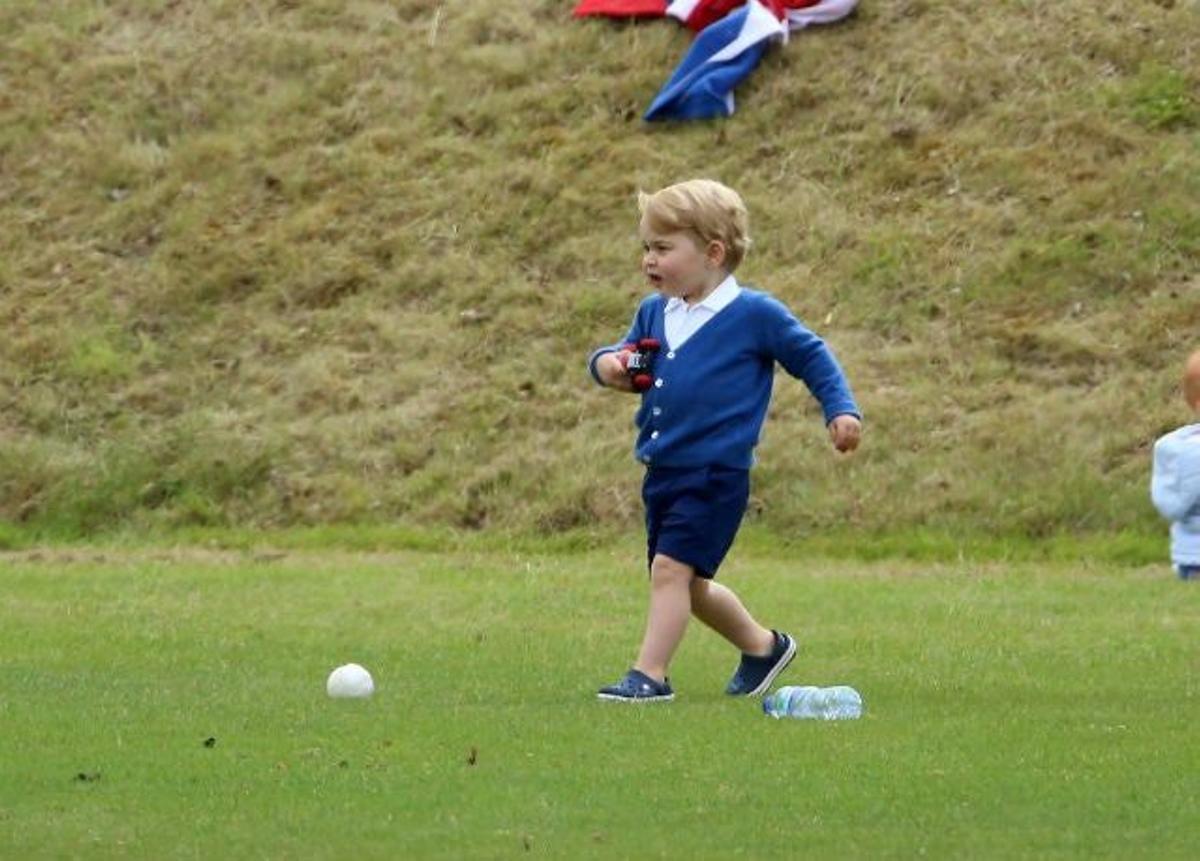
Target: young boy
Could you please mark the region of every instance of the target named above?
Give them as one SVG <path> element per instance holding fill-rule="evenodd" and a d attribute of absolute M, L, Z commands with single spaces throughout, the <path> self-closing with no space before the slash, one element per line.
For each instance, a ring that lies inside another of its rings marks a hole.
<path fill-rule="evenodd" d="M 1193 423 L 1182 427 L 1158 439 L 1155 444 L 1151 488 L 1152 501 L 1162 516 L 1171 522 L 1171 558 L 1178 576 L 1184 580 L 1200 578 L 1200 423 Z M 1184 399 L 1195 416 L 1200 417 L 1200 351 L 1196 351 L 1187 359 L 1182 384 Z"/>
<path fill-rule="evenodd" d="M 742 651 L 741 661 L 725 692 L 731 695 L 761 696 L 796 654 L 793 637 L 761 626 L 732 591 L 712 579 L 735 537 L 748 501 L 748 474 L 770 399 L 776 361 L 805 384 L 820 402 L 833 445 L 840 452 L 852 452 L 860 442 L 861 416 L 839 364 L 821 339 L 800 324 L 784 305 L 765 293 L 743 287 L 732 276 L 750 246 L 747 211 L 738 193 L 712 180 L 692 180 L 639 197 L 643 273 L 656 292 L 642 301 L 622 345 L 599 348 L 589 358 L 589 371 L 599 384 L 627 392 L 641 391 L 635 457 L 646 466 L 642 495 L 645 506 L 650 578 L 649 616 L 637 661 L 621 680 L 598 691 L 600 699 L 633 702 L 673 700 L 667 669 L 692 614 Z"/>

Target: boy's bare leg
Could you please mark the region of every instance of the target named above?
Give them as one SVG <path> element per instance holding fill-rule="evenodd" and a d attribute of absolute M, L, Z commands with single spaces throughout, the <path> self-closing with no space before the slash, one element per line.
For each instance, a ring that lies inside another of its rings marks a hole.
<path fill-rule="evenodd" d="M 662 554 L 658 554 L 652 559 L 650 602 L 646 629 L 635 668 L 658 681 L 665 680 L 670 661 L 684 634 L 692 611 L 690 585 L 696 579 L 692 567 Z"/>
<path fill-rule="evenodd" d="M 730 642 L 744 653 L 755 656 L 765 656 L 771 653 L 775 644 L 773 633 L 758 623 L 747 610 L 733 591 L 722 585 L 707 579 L 696 577 L 690 583 L 691 608 L 696 617 Z"/>

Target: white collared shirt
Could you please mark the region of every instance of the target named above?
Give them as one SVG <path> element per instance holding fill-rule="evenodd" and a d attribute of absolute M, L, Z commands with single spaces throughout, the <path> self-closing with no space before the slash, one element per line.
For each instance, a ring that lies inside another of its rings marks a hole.
<path fill-rule="evenodd" d="M 678 349 L 708 321 L 733 301 L 740 293 L 742 289 L 733 276 L 729 274 L 703 301 L 690 306 L 681 298 L 673 297 L 668 300 L 664 308 L 664 327 L 667 344 L 672 351 Z"/>

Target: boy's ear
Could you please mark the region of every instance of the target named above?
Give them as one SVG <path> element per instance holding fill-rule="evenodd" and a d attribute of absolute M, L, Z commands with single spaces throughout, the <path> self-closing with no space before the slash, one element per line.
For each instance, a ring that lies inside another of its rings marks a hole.
<path fill-rule="evenodd" d="M 705 248 L 705 256 L 707 261 L 714 267 L 723 267 L 727 256 L 727 250 L 723 242 L 714 239 L 709 241 Z"/>

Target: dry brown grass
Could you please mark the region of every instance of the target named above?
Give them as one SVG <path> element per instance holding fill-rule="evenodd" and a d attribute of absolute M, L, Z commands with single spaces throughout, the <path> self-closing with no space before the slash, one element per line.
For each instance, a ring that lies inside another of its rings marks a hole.
<path fill-rule="evenodd" d="M 1191 2 L 868 0 L 848 24 L 799 34 L 739 91 L 739 113 L 727 123 L 645 127 L 637 117 L 688 43 L 686 33 L 664 21 L 632 26 L 570 19 L 568 0 L 206 2 L 13 2 L 0 15 L 0 320 L 0 517 L 58 532 L 203 523 L 276 525 L 378 521 L 542 531 L 632 525 L 638 519 L 628 400 L 591 388 L 581 364 L 591 346 L 620 337 L 639 295 L 634 192 L 702 173 L 735 185 L 750 203 L 757 246 L 743 269 L 746 279 L 778 294 L 836 346 L 868 415 L 867 447 L 852 461 L 832 457 L 806 392 L 781 380 L 757 475 L 755 518 L 793 536 L 841 524 L 864 529 L 924 526 L 1006 533 L 1155 528 L 1145 497 L 1148 444 L 1186 416 L 1173 392 L 1178 366 L 1200 332 L 1199 8 Z"/>

